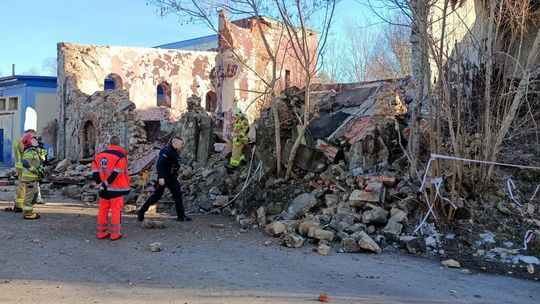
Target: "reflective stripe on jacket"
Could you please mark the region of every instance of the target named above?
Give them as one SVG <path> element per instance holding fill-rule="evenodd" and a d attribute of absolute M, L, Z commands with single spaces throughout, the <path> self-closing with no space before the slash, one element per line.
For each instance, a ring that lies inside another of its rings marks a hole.
<path fill-rule="evenodd" d="M 15 139 L 17 140 L 14 140 L 12 145 L 13 149 L 13 155 L 15 163 L 15 168 L 19 169 L 23 169 L 22 162 L 23 147 L 20 139 Z"/>
<path fill-rule="evenodd" d="M 128 194 L 130 191 L 130 181 L 127 169 L 127 165 L 126 152 L 118 146 L 114 146 L 110 145 L 107 149 L 96 155 L 92 165 L 92 173 L 99 173 L 99 179 L 106 188 L 107 192 L 113 197 Z"/>
<path fill-rule="evenodd" d="M 25 149 L 22 155 L 22 161 L 23 171 L 21 181 L 26 182 L 39 180 L 42 177 L 38 173 L 39 167 L 42 167 L 42 161 L 38 151 L 37 147 L 30 147 Z"/>
<path fill-rule="evenodd" d="M 233 143 L 242 142 L 247 142 L 249 139 L 246 134 L 249 128 L 249 123 L 246 117 L 242 115 L 239 119 L 234 122 L 233 123 Z"/>

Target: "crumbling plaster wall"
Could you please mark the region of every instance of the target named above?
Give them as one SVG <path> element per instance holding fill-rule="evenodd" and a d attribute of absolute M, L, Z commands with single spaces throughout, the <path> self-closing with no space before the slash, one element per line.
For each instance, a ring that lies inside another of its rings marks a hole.
<path fill-rule="evenodd" d="M 126 90 L 109 90 L 107 91 L 99 91 L 89 96 L 80 92 L 72 92 L 70 97 L 77 103 L 67 105 L 66 110 L 67 117 L 64 121 L 64 127 L 65 133 L 58 138 L 63 157 L 74 159 L 89 157 L 89 155 L 85 155 L 84 150 L 89 148 L 96 153 L 100 148 L 106 148 L 111 135 L 115 135 L 120 137 L 122 143 L 122 147 L 131 152 L 135 150 L 138 144 L 144 143 L 146 139 L 143 122 L 133 110 L 135 106 L 128 100 L 128 94 Z M 87 124 L 91 125 L 96 135 L 95 141 L 91 144 L 85 133 Z"/>
<path fill-rule="evenodd" d="M 222 11 L 219 16 L 219 31 L 220 35 L 219 48 L 220 52 L 216 59 L 216 65 L 218 81 L 218 97 L 219 111 L 228 112 L 233 108 L 237 106 L 246 111 L 248 117 L 251 122 L 258 117 L 261 109 L 269 102 L 261 98 L 261 92 L 264 92 L 266 87 L 261 78 L 270 81 L 272 74 L 272 65 L 256 20 L 253 17 L 230 22 L 227 18 L 226 13 Z M 279 79 L 274 88 L 277 95 L 285 88 L 285 71 L 290 70 L 289 86 L 303 87 L 305 82 L 305 75 L 300 63 L 295 56 L 282 23 L 261 16 L 261 24 L 263 32 L 277 58 L 277 71 Z M 311 32 L 308 40 L 313 59 L 317 48 L 318 36 L 316 32 Z M 314 60 L 313 66 L 317 65 Z"/>
<path fill-rule="evenodd" d="M 142 120 L 177 120 L 187 107 L 186 100 L 190 95 L 205 96 L 207 92 L 213 91 L 210 80 L 210 72 L 215 61 L 216 52 L 195 52 L 172 50 L 109 46 L 78 45 L 67 43 L 58 43 L 58 101 L 60 117 L 58 143 L 60 157 L 79 158 L 83 156 L 82 150 L 83 140 L 81 135 L 86 121 L 91 121 L 97 130 L 99 144 L 104 144 L 110 135 L 119 135 L 125 139 L 124 144 L 130 147 L 137 141 L 144 139 L 144 134 L 130 139 L 135 133 L 141 133 Z M 171 87 L 170 108 L 157 105 L 157 86 L 165 81 Z M 118 87 L 111 91 L 104 91 L 104 80 L 108 77 L 112 77 Z M 117 106 L 132 102 L 137 114 L 131 113 L 133 107 L 128 107 L 130 111 L 119 110 Z"/>
<path fill-rule="evenodd" d="M 67 78 L 69 90 L 79 90 L 88 95 L 104 89 L 104 80 L 112 74 L 121 79 L 123 88 L 115 88 L 128 90 L 130 101 L 134 102 L 143 120 L 160 120 L 178 116 L 185 111 L 187 98 L 193 94 L 203 98 L 208 91 L 213 91 L 210 80 L 210 72 L 214 64 L 216 53 L 212 52 L 156 49 L 150 48 L 83 45 L 78 45 L 67 43 L 59 43 L 58 48 L 58 58 L 64 62 L 64 69 L 59 71 L 59 88 Z M 171 109 L 157 108 L 157 86 L 164 81 L 171 86 Z"/>

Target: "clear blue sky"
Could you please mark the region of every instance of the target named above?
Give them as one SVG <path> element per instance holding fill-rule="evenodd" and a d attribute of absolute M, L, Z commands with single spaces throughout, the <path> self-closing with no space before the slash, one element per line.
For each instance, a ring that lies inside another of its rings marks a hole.
<path fill-rule="evenodd" d="M 153 7 L 146 5 L 146 0 L 1 0 L 0 8 L 2 12 L 2 35 L 0 51 L 0 75 L 11 75 L 11 64 L 16 63 L 16 74 L 24 74 L 34 68 L 42 72 L 44 58 L 56 58 L 56 43 L 67 42 L 86 44 L 131 46 L 148 47 L 213 34 L 205 25 L 180 24 L 175 16 L 160 17 L 155 12 Z M 336 23 L 333 29 L 339 33 L 342 29 L 344 20 L 350 18 L 364 20 L 370 15 L 369 11 L 356 0 L 343 0 L 338 6 L 336 13 Z"/>

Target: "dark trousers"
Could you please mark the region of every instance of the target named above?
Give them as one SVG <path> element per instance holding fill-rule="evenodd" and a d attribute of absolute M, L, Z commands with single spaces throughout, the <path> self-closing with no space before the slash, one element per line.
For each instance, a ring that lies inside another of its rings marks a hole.
<path fill-rule="evenodd" d="M 154 193 L 148 199 L 143 205 L 140 209 L 139 213 L 140 212 L 144 214 L 149 208 L 152 205 L 159 201 L 162 196 L 164 192 L 165 188 L 168 188 L 172 196 L 175 203 L 175 207 L 177 215 L 180 218 L 185 217 L 185 213 L 183 204 L 182 197 L 181 187 L 179 181 L 175 178 L 165 178 L 165 185 L 162 186 L 156 183 L 156 188 Z"/>

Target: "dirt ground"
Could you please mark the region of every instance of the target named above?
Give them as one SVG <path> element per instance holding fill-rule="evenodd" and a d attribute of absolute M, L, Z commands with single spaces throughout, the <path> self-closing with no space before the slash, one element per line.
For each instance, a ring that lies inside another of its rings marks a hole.
<path fill-rule="evenodd" d="M 178 223 L 163 215 L 152 216 L 166 221 L 166 229 L 142 229 L 134 214 L 123 215 L 123 237 L 120 241 L 99 240 L 95 238 L 97 208 L 60 197 L 47 197 L 47 205 L 37 205 L 36 211 L 43 217 L 35 221 L 25 221 L 20 214 L 0 211 L 0 303 L 275 303 L 315 303 L 322 292 L 328 294 L 333 303 L 540 303 L 540 282 L 479 273 L 465 274 L 461 270 L 444 269 L 435 261 L 392 253 L 378 255 L 337 253 L 337 247 L 330 256 L 318 255 L 310 244 L 300 249 L 290 249 L 279 245 L 278 240 L 267 236 L 258 230 L 242 232 L 232 218 L 214 215 L 194 216 L 194 222 Z M 11 206 L 13 187 L 2 187 L 0 194 L 0 208 Z M 149 244 L 161 241 L 163 251 L 153 253 L 149 249 Z M 213 223 L 224 224 L 224 228 L 218 229 L 209 227 Z M 263 244 L 268 240 L 273 241 L 269 247 Z"/>

